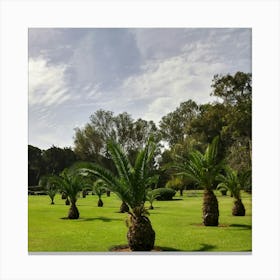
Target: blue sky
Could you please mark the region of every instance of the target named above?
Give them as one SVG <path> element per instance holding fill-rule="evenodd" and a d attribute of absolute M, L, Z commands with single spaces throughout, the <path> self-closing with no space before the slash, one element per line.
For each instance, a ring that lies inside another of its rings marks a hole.
<path fill-rule="evenodd" d="M 133 119 L 141 118 L 154 121 L 158 123 L 162 117 L 179 106 L 180 102 L 192 99 L 199 103 L 205 103 L 214 100 L 210 97 L 212 77 L 216 74 L 234 73 L 238 71 L 251 72 L 251 29 L 241 28 L 148 28 L 130 29 L 104 28 L 88 29 L 70 28 L 63 29 L 57 28 L 30 28 L 29 33 L 28 47 L 29 65 L 29 143 L 42 149 L 46 149 L 53 145 L 61 147 L 73 146 L 74 127 L 81 127 L 87 123 L 91 114 L 100 109 L 110 110 L 117 114 L 125 111 L 132 115 Z"/>

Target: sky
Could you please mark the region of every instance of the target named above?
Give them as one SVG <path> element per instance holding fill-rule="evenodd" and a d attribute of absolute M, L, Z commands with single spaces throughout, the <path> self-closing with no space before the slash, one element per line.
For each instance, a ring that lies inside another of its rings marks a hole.
<path fill-rule="evenodd" d="M 89 120 L 90 115 L 100 109 L 113 111 L 115 115 L 124 112 L 129 113 L 135 120 L 139 118 L 151 120 L 158 124 L 162 117 L 168 113 L 175 110 L 182 102 L 191 99 L 200 104 L 215 101 L 210 95 L 211 91 L 211 82 L 215 74 L 233 74 L 238 71 L 251 72 L 251 29 L 245 28 L 125 28 L 30 28 L 28 34 L 28 62 L 29 84 L 28 102 L 29 134 L 28 143 L 41 149 L 47 149 L 54 145 L 60 147 L 73 147 L 74 127 L 82 128 Z"/>

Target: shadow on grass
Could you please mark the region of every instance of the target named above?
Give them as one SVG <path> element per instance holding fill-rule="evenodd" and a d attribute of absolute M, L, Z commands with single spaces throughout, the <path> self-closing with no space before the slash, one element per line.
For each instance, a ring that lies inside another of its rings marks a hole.
<path fill-rule="evenodd" d="M 232 224 L 228 226 L 231 227 L 239 227 L 243 229 L 251 230 L 252 228 L 252 226 L 251 225 L 239 224 Z"/>
<path fill-rule="evenodd" d="M 193 251 L 197 252 L 204 251 L 209 251 L 216 248 L 216 246 L 209 244 L 202 243 L 200 248 L 196 250 Z"/>
<path fill-rule="evenodd" d="M 118 221 L 123 221 L 123 219 L 110 218 L 104 217 L 96 217 L 92 218 L 86 218 L 72 219 L 79 222 L 95 221 L 97 220 L 105 222 Z M 68 217 L 64 217 L 60 219 L 71 220 Z"/>

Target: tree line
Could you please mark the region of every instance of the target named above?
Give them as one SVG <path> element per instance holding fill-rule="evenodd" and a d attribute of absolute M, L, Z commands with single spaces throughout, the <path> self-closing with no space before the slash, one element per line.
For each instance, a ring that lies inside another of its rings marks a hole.
<path fill-rule="evenodd" d="M 181 189 L 188 187 L 194 187 L 194 182 L 183 177 L 175 176 L 177 171 L 166 167 L 171 164 L 178 164 L 183 161 L 188 161 L 193 151 L 196 150 L 203 153 L 215 137 L 219 136 L 219 143 L 218 158 L 224 160 L 228 166 L 240 174 L 251 172 L 252 130 L 252 86 L 250 73 L 237 72 L 233 75 L 214 75 L 211 86 L 212 90 L 210 94 L 216 97 L 216 101 L 205 104 L 197 104 L 193 99 L 183 102 L 173 111 L 162 117 L 158 127 L 154 122 L 141 119 L 134 120 L 127 112 L 116 115 L 111 111 L 99 110 L 90 116 L 89 122 L 83 127 L 74 129 L 74 148 L 60 148 L 53 146 L 45 151 L 33 146 L 28 145 L 28 186 L 37 185 L 41 177 L 48 174 L 57 175 L 77 161 L 86 161 L 101 165 L 116 174 L 116 170 L 107 147 L 108 139 L 113 140 L 121 146 L 131 162 L 135 161 L 138 151 L 144 148 L 145 144 L 152 134 L 155 145 L 154 160 L 149 163 L 150 170 L 153 176 L 157 176 L 158 180 L 153 186 L 162 187 L 168 185 L 174 188 Z M 250 192 L 250 186 L 247 187 Z"/>

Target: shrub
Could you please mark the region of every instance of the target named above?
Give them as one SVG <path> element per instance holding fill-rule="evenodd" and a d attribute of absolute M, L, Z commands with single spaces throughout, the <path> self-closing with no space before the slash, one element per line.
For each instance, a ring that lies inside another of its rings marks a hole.
<path fill-rule="evenodd" d="M 159 200 L 163 201 L 164 200 L 172 200 L 173 197 L 176 193 L 176 191 L 172 189 L 168 188 L 157 188 L 159 189 L 154 189 L 153 191 L 156 196 L 156 199 Z"/>

